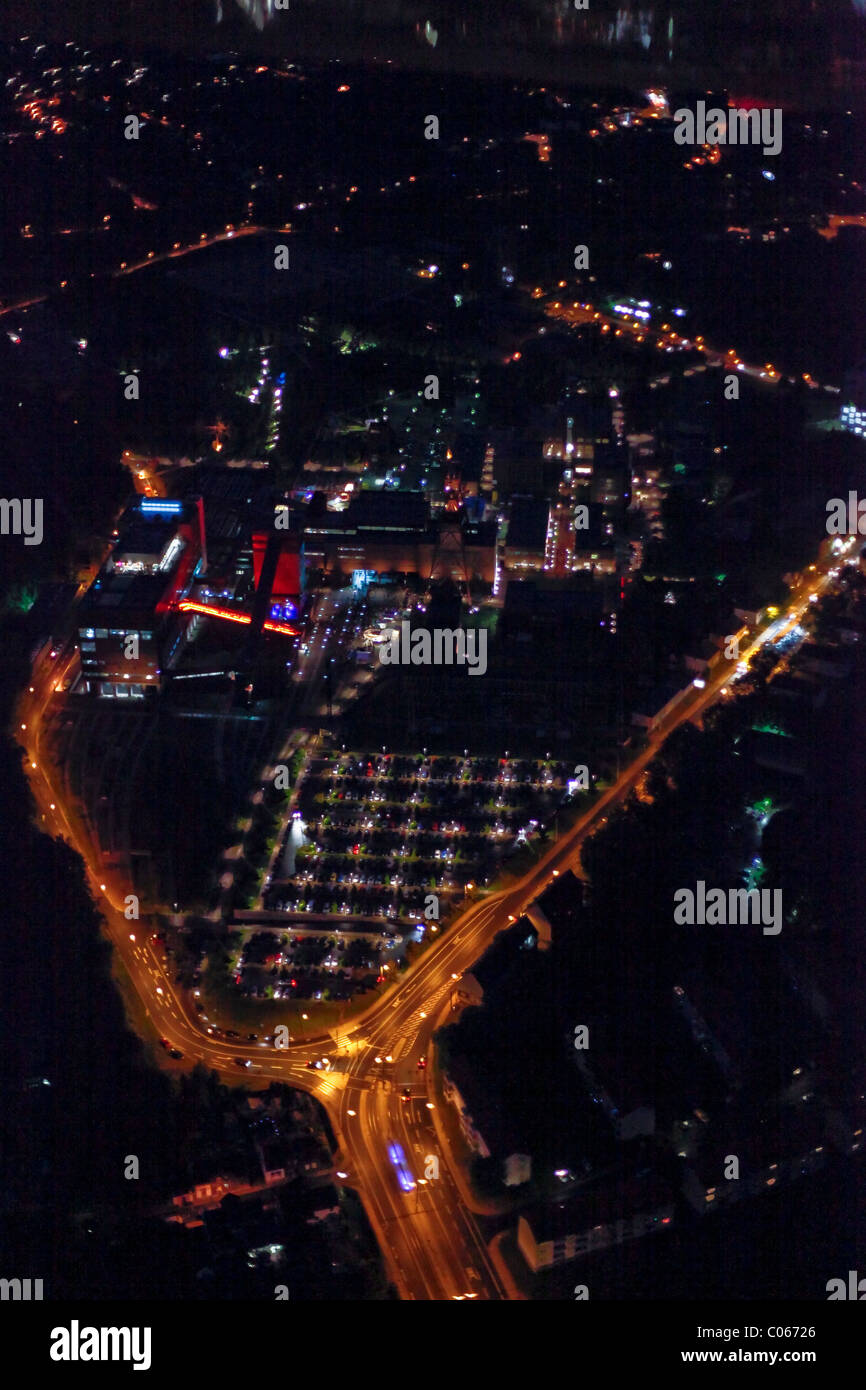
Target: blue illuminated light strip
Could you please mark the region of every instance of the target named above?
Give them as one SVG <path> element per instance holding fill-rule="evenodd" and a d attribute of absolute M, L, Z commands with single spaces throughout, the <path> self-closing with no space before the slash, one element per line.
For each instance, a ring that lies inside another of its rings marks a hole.
<path fill-rule="evenodd" d="M 184 505 L 182 501 L 165 499 L 143 499 L 140 504 L 140 511 L 143 513 L 162 513 L 176 515 L 181 513 Z"/>

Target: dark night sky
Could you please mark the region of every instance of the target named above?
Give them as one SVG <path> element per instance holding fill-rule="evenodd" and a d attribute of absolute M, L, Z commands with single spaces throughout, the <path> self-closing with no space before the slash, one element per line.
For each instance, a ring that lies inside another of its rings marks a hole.
<path fill-rule="evenodd" d="M 662 7 L 653 0 L 594 0 L 593 15 L 647 12 L 660 35 L 663 17 L 672 11 L 678 40 L 671 69 L 657 43 L 648 63 L 633 40 L 604 54 L 571 47 L 566 33 L 560 42 L 551 0 L 473 0 L 434 0 L 428 7 L 415 0 L 298 0 L 260 32 L 242 13 L 236 0 L 220 0 L 224 22 L 216 24 L 217 0 L 39 0 L 4 0 L 0 17 L 0 38 L 11 39 L 26 34 L 136 49 L 151 47 L 207 53 L 237 50 L 308 61 L 339 57 L 345 61 L 387 59 L 399 66 L 523 76 L 590 85 L 614 82 L 630 85 L 666 79 L 675 86 L 727 85 L 799 106 L 850 106 L 866 88 L 859 65 L 866 63 L 866 19 L 852 0 L 741 0 L 732 9 L 713 0 L 670 0 Z M 845 89 L 826 85 L 829 58 L 818 51 L 832 31 L 837 56 L 858 59 L 858 71 L 848 74 Z M 698 35 L 698 56 L 686 62 L 682 38 L 689 28 Z M 436 48 L 425 42 L 420 31 L 428 14 L 439 27 Z M 760 43 L 769 38 L 784 50 L 769 64 Z M 469 29 L 460 31 L 464 15 Z M 743 51 L 755 39 L 758 47 Z"/>

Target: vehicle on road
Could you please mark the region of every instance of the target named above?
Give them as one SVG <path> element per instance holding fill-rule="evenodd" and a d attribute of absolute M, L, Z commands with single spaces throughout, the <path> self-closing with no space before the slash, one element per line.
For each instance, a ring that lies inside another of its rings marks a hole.
<path fill-rule="evenodd" d="M 406 1193 L 416 1189 L 416 1183 L 409 1169 L 403 1148 L 398 1142 L 391 1142 L 388 1146 L 388 1157 L 396 1169 L 398 1181 L 402 1190 Z"/>
<path fill-rule="evenodd" d="M 183 1053 L 179 1050 L 175 1048 L 170 1048 L 168 1054 L 171 1058 L 175 1060 L 181 1060 L 183 1057 Z"/>
<path fill-rule="evenodd" d="M 248 1059 L 238 1058 L 234 1058 L 233 1060 L 236 1066 L 240 1067 L 245 1069 L 251 1067 L 251 1061 Z"/>
<path fill-rule="evenodd" d="M 171 1046 L 170 1041 L 166 1038 L 159 1038 L 160 1045 L 167 1051 L 169 1051 Z"/>

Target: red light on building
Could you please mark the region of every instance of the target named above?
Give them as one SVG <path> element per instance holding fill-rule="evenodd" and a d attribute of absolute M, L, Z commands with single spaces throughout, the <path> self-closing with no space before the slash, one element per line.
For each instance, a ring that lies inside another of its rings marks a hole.
<path fill-rule="evenodd" d="M 274 599 L 287 597 L 296 598 L 302 592 L 302 560 L 300 538 L 296 533 L 288 532 L 281 538 L 281 548 L 271 593 Z M 255 584 L 257 589 L 260 582 L 265 555 L 270 537 L 267 532 L 258 532 L 253 534 L 253 563 Z"/>
<path fill-rule="evenodd" d="M 184 599 L 178 605 L 179 611 L 188 612 L 197 612 L 207 616 L 215 617 L 247 626 L 251 623 L 251 615 L 242 611 L 226 609 L 214 604 L 210 604 L 188 599 Z M 268 620 L 263 623 L 264 630 L 274 632 L 288 636 L 300 636 L 300 630 L 291 624 L 273 620 Z"/>

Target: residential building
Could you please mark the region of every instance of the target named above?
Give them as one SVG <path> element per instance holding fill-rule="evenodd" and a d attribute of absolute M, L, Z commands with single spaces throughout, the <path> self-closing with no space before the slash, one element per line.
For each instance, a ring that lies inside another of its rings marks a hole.
<path fill-rule="evenodd" d="M 650 1171 L 582 1189 L 563 1203 L 536 1205 L 519 1216 L 517 1232 L 517 1245 L 533 1273 L 565 1263 L 582 1256 L 671 1228 L 675 1211 L 673 1192 L 661 1178 Z"/>

